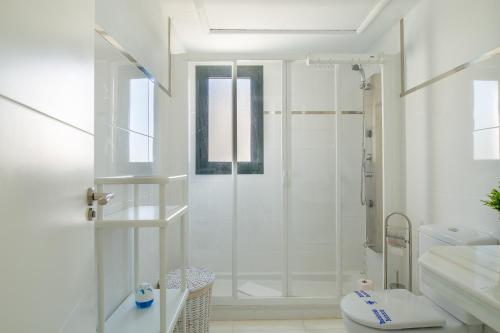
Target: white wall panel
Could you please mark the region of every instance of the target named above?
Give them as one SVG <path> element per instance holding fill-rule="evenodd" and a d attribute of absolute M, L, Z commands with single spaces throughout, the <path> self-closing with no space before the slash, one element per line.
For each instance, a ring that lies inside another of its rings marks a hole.
<path fill-rule="evenodd" d="M 85 218 L 86 207 L 85 196 L 86 190 L 93 182 L 93 136 L 75 129 L 50 118 L 0 98 L 0 152 L 3 158 L 0 166 L 2 190 L 0 194 L 0 210 L 2 214 L 2 231 L 0 235 L 0 261 L 4 267 L 0 279 L 1 285 L 5 286 L 2 291 L 5 301 L 0 304 L 0 318 L 3 332 L 89 332 L 95 330 L 94 225 Z M 78 330 L 69 330 L 78 321 Z"/>
<path fill-rule="evenodd" d="M 419 224 L 438 223 L 471 227 L 500 236 L 497 213 L 479 203 L 500 178 L 499 160 L 474 160 L 473 142 L 474 120 L 474 98 L 473 79 L 499 81 L 498 58 L 474 66 L 404 97 L 402 101 L 404 109 L 402 119 L 405 133 L 406 159 L 406 199 L 407 211 L 417 232 Z M 407 89 L 428 80 L 463 63 L 470 61 L 500 45 L 498 13 L 500 2 L 492 0 L 469 1 L 441 0 L 422 0 L 405 17 L 405 40 Z M 370 48 L 370 52 L 380 52 L 399 53 L 399 23 L 392 29 Z M 418 244 L 418 233 L 415 233 L 414 244 Z M 414 273 L 418 266 L 415 260 Z"/>
<path fill-rule="evenodd" d="M 1 175 L 0 211 L 2 215 L 0 239 L 0 261 L 3 268 L 0 278 L 4 300 L 0 305 L 1 330 L 7 332 L 89 332 L 95 330 L 94 224 L 86 220 L 86 189 L 93 184 L 93 47 L 94 2 L 81 0 L 27 1 L 7 1 L 0 4 L 0 119 L 0 169 Z"/>
<path fill-rule="evenodd" d="M 89 132 L 93 132 L 93 113 L 88 111 L 93 109 L 93 46 L 94 2 L 81 0 L 27 1 L 5 0 L 0 5 L 0 44 L 2 48 L 0 55 L 0 61 L 2 73 L 0 77 L 0 94 L 4 95 L 45 113 Z"/>

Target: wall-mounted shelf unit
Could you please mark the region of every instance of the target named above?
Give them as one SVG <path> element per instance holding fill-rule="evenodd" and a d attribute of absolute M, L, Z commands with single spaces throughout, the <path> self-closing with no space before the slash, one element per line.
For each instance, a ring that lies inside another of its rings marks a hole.
<path fill-rule="evenodd" d="M 185 272 L 187 265 L 186 239 L 187 235 L 187 175 L 168 177 L 142 176 L 103 177 L 95 179 L 96 188 L 99 193 L 105 192 L 107 186 L 125 186 L 131 188 L 133 197 L 131 204 L 114 210 L 105 214 L 103 206 L 97 206 L 95 225 L 96 238 L 98 301 L 98 333 L 169 333 L 173 332 L 179 318 L 183 312 L 188 293 Z M 139 228 L 159 228 L 159 273 L 160 289 L 155 290 L 155 301 L 150 308 L 138 309 L 135 304 L 134 289 L 130 294 L 107 319 L 104 304 L 105 296 L 104 279 L 103 244 L 102 231 L 109 228 L 133 228 L 134 240 L 133 244 L 134 250 L 134 287 L 139 283 Z M 181 234 L 180 241 L 182 262 L 181 273 L 183 286 L 179 289 L 166 289 L 165 277 L 167 272 L 166 251 L 167 231 L 169 226 L 175 223 L 181 223 Z M 173 182 L 183 182 L 182 203 L 177 205 L 167 205 L 167 187 Z M 139 191 L 142 185 L 157 186 L 157 200 L 155 205 L 144 204 Z"/>

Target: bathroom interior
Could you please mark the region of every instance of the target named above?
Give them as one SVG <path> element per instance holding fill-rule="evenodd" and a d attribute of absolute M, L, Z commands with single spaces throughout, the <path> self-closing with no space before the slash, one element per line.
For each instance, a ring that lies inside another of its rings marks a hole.
<path fill-rule="evenodd" d="M 208 332 L 373 333 L 384 331 L 422 333 L 500 333 L 500 2 L 496 0 L 142 0 L 4 0 L 0 2 L 0 104 L 1 207 L 0 260 L 5 271 L 0 278 L 5 301 L 0 306 L 0 331 L 15 333 Z"/>

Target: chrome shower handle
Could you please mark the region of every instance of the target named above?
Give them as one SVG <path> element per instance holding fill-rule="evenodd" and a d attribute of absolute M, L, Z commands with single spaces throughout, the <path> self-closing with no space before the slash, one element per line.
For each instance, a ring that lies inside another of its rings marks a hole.
<path fill-rule="evenodd" d="M 102 193 L 94 191 L 96 190 L 92 187 L 87 190 L 87 203 L 90 207 L 92 205 L 95 200 L 100 205 L 106 205 L 113 197 L 114 199 L 114 193 L 110 192 L 104 192 Z"/>

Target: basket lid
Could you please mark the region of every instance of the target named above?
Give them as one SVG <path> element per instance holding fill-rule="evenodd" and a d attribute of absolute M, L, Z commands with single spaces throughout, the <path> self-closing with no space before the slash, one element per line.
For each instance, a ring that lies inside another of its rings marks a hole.
<path fill-rule="evenodd" d="M 195 267 L 190 267 L 186 269 L 186 276 L 187 280 L 188 288 L 190 292 L 194 292 L 204 288 L 209 285 L 212 284 L 215 279 L 215 274 L 207 269 L 203 268 Z M 177 289 L 181 287 L 181 273 L 180 269 L 176 269 L 176 270 L 168 273 L 166 277 L 166 287 L 169 289 Z"/>

